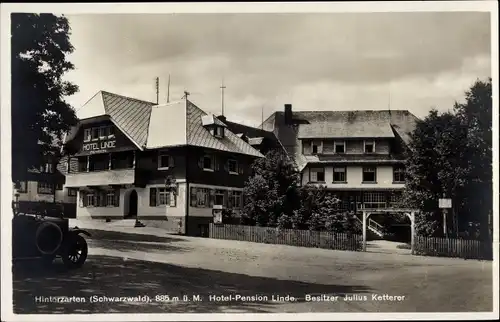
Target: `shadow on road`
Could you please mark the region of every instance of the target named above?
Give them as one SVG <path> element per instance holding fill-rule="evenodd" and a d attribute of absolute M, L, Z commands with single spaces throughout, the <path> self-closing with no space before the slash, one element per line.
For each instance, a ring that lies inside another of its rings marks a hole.
<path fill-rule="evenodd" d="M 303 302 L 305 294 L 323 294 L 338 295 L 370 292 L 363 286 L 329 284 L 316 284 L 247 275 L 197 268 L 190 268 L 169 264 L 132 260 L 106 256 L 92 256 L 80 270 L 66 271 L 61 264 L 55 264 L 46 270 L 33 269 L 33 265 L 17 265 L 13 270 L 13 292 L 14 312 L 18 314 L 63 313 L 188 313 L 246 312 L 251 313 L 268 312 L 276 305 L 281 303 L 271 301 L 271 295 L 293 296 Z M 153 300 L 149 303 L 127 302 L 117 303 L 89 303 L 90 296 L 132 296 L 147 295 Z M 268 299 L 259 302 L 225 301 L 209 301 L 209 295 L 231 295 L 239 294 L 245 296 L 268 296 Z M 86 298 L 86 303 L 51 303 L 35 302 L 35 296 L 74 296 Z M 186 296 L 200 295 L 203 301 L 195 301 L 163 303 L 155 301 L 155 295 Z"/>

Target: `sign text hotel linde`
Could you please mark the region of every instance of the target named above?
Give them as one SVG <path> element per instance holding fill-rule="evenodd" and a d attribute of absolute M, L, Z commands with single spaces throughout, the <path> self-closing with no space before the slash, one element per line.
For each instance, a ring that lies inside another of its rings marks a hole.
<path fill-rule="evenodd" d="M 111 140 L 109 141 L 104 141 L 89 143 L 83 144 L 83 151 L 89 152 L 92 153 L 106 152 L 108 149 L 112 149 L 116 147 L 116 142 L 115 140 Z"/>

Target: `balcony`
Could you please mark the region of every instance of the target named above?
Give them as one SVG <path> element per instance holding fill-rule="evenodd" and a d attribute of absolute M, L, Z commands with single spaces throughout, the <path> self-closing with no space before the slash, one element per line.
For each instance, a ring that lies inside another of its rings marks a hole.
<path fill-rule="evenodd" d="M 96 186 L 119 185 L 129 185 L 144 186 L 145 182 L 144 181 L 145 177 L 139 169 L 127 168 L 125 169 L 118 169 L 98 171 L 68 173 L 66 176 L 66 187 L 74 188 L 88 186 Z"/>

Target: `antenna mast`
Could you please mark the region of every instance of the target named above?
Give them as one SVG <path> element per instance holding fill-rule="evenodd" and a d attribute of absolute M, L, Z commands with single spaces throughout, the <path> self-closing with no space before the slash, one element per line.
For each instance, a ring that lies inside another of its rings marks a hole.
<path fill-rule="evenodd" d="M 221 110 L 221 115 L 224 116 L 224 88 L 225 90 L 226 86 L 224 86 L 224 81 L 222 78 L 222 82 L 220 87 L 221 89 L 221 106 L 222 112 Z"/>
<path fill-rule="evenodd" d="M 184 96 L 182 98 L 187 100 L 189 95 L 191 94 L 186 90 L 184 90 Z"/>
<path fill-rule="evenodd" d="M 264 105 L 262 105 L 261 110 L 261 129 L 263 130 L 264 114 Z"/>
<path fill-rule="evenodd" d="M 168 77 L 167 93 L 167 103 L 169 103 L 169 99 L 170 87 L 170 73 Z"/>
<path fill-rule="evenodd" d="M 156 77 L 156 81 L 155 85 L 156 89 L 156 103 L 158 106 L 159 102 L 159 77 Z"/>

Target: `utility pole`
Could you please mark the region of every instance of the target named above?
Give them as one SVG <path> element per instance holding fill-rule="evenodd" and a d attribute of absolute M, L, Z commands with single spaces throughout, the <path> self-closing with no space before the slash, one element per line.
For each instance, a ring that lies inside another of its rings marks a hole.
<path fill-rule="evenodd" d="M 224 86 L 224 82 L 223 79 L 220 87 L 221 91 L 221 109 L 222 107 L 221 115 L 224 116 L 224 90 L 226 87 Z"/>
<path fill-rule="evenodd" d="M 168 77 L 167 93 L 167 103 L 169 103 L 169 99 L 170 87 L 170 73 Z"/>
<path fill-rule="evenodd" d="M 155 85 L 156 89 L 156 103 L 158 106 L 159 102 L 159 77 L 156 77 L 156 81 Z"/>

